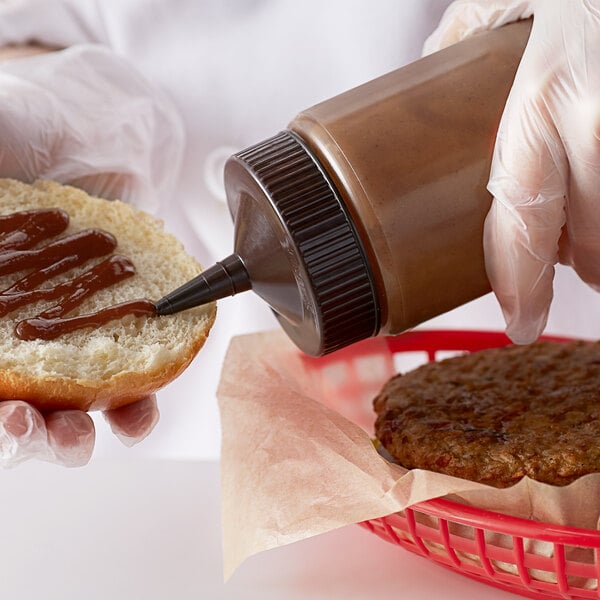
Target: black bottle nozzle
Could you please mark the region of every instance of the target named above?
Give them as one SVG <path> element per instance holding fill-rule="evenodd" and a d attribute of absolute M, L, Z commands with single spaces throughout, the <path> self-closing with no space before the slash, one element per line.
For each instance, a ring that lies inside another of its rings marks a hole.
<path fill-rule="evenodd" d="M 168 315 L 251 289 L 271 307 L 283 328 L 300 349 L 310 355 L 319 356 L 375 334 L 379 331 L 380 308 L 374 277 L 359 235 L 337 189 L 325 170 L 303 141 L 293 132 L 285 131 L 230 157 L 224 168 L 224 179 L 229 208 L 234 222 L 233 254 L 155 303 L 157 315 Z"/>
<path fill-rule="evenodd" d="M 242 260 L 237 254 L 232 254 L 188 282 L 162 298 L 155 303 L 157 315 L 167 315 L 172 314 L 242 292 L 251 288 L 250 278 Z"/>

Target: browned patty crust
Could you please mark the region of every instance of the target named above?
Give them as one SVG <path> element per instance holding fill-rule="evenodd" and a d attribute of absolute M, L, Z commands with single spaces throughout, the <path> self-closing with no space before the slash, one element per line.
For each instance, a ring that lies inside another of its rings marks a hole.
<path fill-rule="evenodd" d="M 409 373 L 392 378 L 373 402 L 377 416 L 375 428 L 377 437 L 389 453 L 405 468 L 421 468 L 499 487 L 508 487 L 526 475 L 538 481 L 556 485 L 565 485 L 583 475 L 600 471 L 600 342 L 548 342 L 486 350 L 438 362 L 429 363 Z"/>

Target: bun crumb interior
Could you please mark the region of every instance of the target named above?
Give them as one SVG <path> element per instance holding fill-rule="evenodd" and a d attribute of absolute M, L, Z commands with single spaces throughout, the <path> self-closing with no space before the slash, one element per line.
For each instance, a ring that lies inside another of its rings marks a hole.
<path fill-rule="evenodd" d="M 44 410 L 74 408 L 88 410 L 115 408 L 139 399 L 166 385 L 185 369 L 203 345 L 215 318 L 216 310 L 214 303 L 172 315 L 157 317 L 125 317 L 100 327 L 83 329 L 62 335 L 53 340 L 20 340 L 15 334 L 15 324 L 54 305 L 58 301 L 41 301 L 16 310 L 0 318 L 0 400 L 16 399 L 27 401 Z M 195 259 L 186 254 L 182 244 L 172 235 L 165 232 L 159 220 L 120 201 L 109 201 L 89 196 L 82 190 L 43 180 L 29 185 L 14 180 L 0 179 L 0 215 L 41 208 L 61 208 L 70 215 L 69 226 L 58 238 L 89 228 L 102 229 L 114 235 L 118 242 L 115 252 L 127 256 L 136 267 L 136 275 L 91 295 L 67 316 L 86 314 L 115 304 L 143 298 L 155 301 L 197 275 L 202 269 Z M 94 259 L 83 265 L 56 277 L 51 283 L 67 280 L 88 269 L 103 259 Z M 0 276 L 0 291 L 4 290 L 28 272 Z"/>

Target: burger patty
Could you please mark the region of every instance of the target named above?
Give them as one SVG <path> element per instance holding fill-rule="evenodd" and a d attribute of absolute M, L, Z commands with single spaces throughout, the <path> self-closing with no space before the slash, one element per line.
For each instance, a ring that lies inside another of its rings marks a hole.
<path fill-rule="evenodd" d="M 394 376 L 384 387 L 373 403 L 377 416 L 375 428 L 377 437 L 388 452 L 404 467 L 425 469 L 499 487 L 508 487 L 524 477 L 555 485 L 565 485 L 586 474 L 600 471 L 600 342 L 577 342 L 568 343 L 548 342 L 486 350 L 438 362 L 431 362 L 407 374 Z"/>

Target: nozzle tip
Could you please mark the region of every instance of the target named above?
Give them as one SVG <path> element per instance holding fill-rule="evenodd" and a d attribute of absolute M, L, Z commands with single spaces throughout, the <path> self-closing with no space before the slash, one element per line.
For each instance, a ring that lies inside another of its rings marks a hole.
<path fill-rule="evenodd" d="M 172 314 L 176 311 L 173 306 L 167 297 L 164 297 L 159 300 L 155 302 L 155 308 L 157 316 L 162 316 Z"/>
<path fill-rule="evenodd" d="M 215 265 L 159 300 L 155 304 L 157 315 L 167 315 L 198 306 L 250 289 L 251 285 L 248 274 L 241 259 L 236 255 L 232 255 L 221 262 L 217 262 Z"/>

